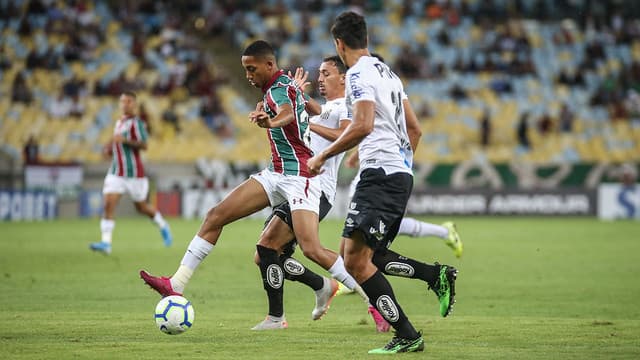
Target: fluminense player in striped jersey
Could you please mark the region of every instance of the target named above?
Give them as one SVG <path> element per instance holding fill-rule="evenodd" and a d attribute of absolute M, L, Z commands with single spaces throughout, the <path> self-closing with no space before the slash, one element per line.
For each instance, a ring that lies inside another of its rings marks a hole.
<path fill-rule="evenodd" d="M 252 42 L 244 51 L 241 60 L 247 79 L 251 85 L 261 89 L 264 95 L 261 109 L 249 113 L 249 121 L 264 129 L 271 147 L 271 163 L 269 167 L 252 176 L 233 190 L 219 203 L 209 210 L 199 230 L 190 243 L 176 272 L 170 277 L 156 277 L 143 270 L 139 273 L 143 281 L 163 296 L 181 295 L 198 266 L 213 249 L 220 237 L 224 226 L 263 209 L 268 206 L 273 207 L 285 202 L 289 203 L 293 232 L 305 256 L 330 272 L 333 277 L 351 289 L 362 292 L 355 280 L 346 270 L 342 258 L 335 252 L 325 248 L 320 243 L 318 229 L 321 190 L 320 179 L 311 175 L 306 161 L 313 155 L 309 142 L 309 122 L 302 91 L 296 87 L 291 78 L 278 67 L 274 51 L 270 44 L 262 40 Z M 257 253 L 264 287 L 267 292 L 275 294 L 274 299 L 280 299 L 284 280 L 284 271 L 279 260 L 278 249 L 257 244 Z"/>
<path fill-rule="evenodd" d="M 134 203 L 136 210 L 152 219 L 160 230 L 165 246 L 171 246 L 172 238 L 169 227 L 160 212 L 147 202 L 148 190 L 149 186 L 141 156 L 141 151 L 147 149 L 147 131 L 144 123 L 135 113 L 137 107 L 136 100 L 136 94 L 132 92 L 125 92 L 120 96 L 119 105 L 122 117 L 116 121 L 111 148 L 106 151 L 112 155 L 112 163 L 105 178 L 103 189 L 104 202 L 103 217 L 100 222 L 101 236 L 101 242 L 91 243 L 89 249 L 106 254 L 110 254 L 112 247 L 112 234 L 115 226 L 114 215 L 115 209 L 123 193 L 128 193 Z"/>

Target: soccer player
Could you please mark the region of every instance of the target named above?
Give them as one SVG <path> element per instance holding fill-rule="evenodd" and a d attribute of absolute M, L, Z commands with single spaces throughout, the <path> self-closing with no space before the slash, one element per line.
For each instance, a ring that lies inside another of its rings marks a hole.
<path fill-rule="evenodd" d="M 412 150 L 417 144 L 414 139 L 409 138 L 402 103 L 403 86 L 399 78 L 382 62 L 371 56 L 367 48 L 367 30 L 364 18 L 353 12 L 344 12 L 337 17 L 331 29 L 338 55 L 349 68 L 346 77 L 346 103 L 352 115 L 352 122 L 336 141 L 322 152 L 308 160 L 307 164 L 311 174 L 318 174 L 327 160 L 357 145 L 360 159 L 361 178 L 349 208 L 343 232 L 344 260 L 347 270 L 359 283 L 373 304 L 397 332 L 385 347 L 370 350 L 371 354 L 423 351 L 424 346 L 422 335 L 414 328 L 396 300 L 390 284 L 372 261 L 375 252 L 379 249 L 386 249 L 396 235 L 410 195 L 413 181 L 411 168 L 412 162 Z M 424 267 L 432 279 L 439 298 L 449 303 L 448 308 L 453 304 L 454 286 L 457 270 L 449 266 L 436 264 Z"/>
<path fill-rule="evenodd" d="M 263 108 L 249 113 L 249 119 L 267 132 L 271 150 L 271 164 L 268 168 L 252 176 L 229 193 L 220 203 L 209 210 L 198 232 L 191 242 L 175 274 L 171 277 L 154 277 L 142 269 L 139 276 L 162 296 L 181 294 L 197 267 L 212 250 L 219 238 L 224 226 L 234 221 L 252 214 L 269 206 L 273 207 L 285 201 L 289 204 L 294 234 L 306 256 L 330 272 L 334 278 L 342 282 L 349 288 L 358 288 L 357 282 L 347 273 L 341 258 L 334 252 L 321 246 L 318 233 L 318 217 L 321 188 L 318 179 L 313 177 L 305 163 L 313 154 L 308 145 L 308 121 L 303 94 L 277 65 L 274 50 L 266 41 L 259 40 L 252 43 L 245 49 L 241 60 L 249 83 L 263 91 Z M 280 264 L 277 250 L 279 246 L 272 248 L 258 245 L 257 250 L 264 287 L 269 291 L 280 291 L 284 280 L 284 272 Z"/>
<path fill-rule="evenodd" d="M 310 287 L 315 293 L 316 305 L 312 312 L 312 320 L 318 320 L 325 314 L 338 288 L 338 281 L 316 274 L 292 257 L 296 245 L 289 204 L 285 202 L 274 208 L 272 214 L 267 220 L 257 246 L 277 250 L 280 262 L 284 270 L 285 279 L 300 282 Z M 315 154 L 321 151 L 334 141 L 350 122 L 346 112 L 346 106 L 344 102 L 344 89 L 346 68 L 338 56 L 324 58 L 320 66 L 318 79 L 320 95 L 327 100 L 323 106 L 310 99 L 307 103 L 307 110 L 314 115 L 310 120 L 311 138 L 311 147 Z M 338 170 L 343 154 L 328 160 L 325 172 L 317 177 L 320 183 L 321 189 L 319 220 L 323 219 L 332 207 L 335 197 Z M 266 285 L 269 307 L 268 316 L 251 330 L 264 330 L 283 329 L 288 327 L 284 314 L 283 301 L 283 285 L 278 290 Z M 388 325 L 374 307 L 369 306 L 369 311 L 376 323 L 377 328 L 384 327 L 388 330 Z M 304 88 L 306 76 L 296 86 Z M 298 68 L 295 80 L 300 79 L 302 69 Z M 255 258 L 256 264 L 260 265 L 260 259 L 257 252 Z M 364 299 L 368 304 L 368 297 Z"/>
<path fill-rule="evenodd" d="M 103 217 L 100 222 L 101 236 L 101 242 L 91 243 L 89 249 L 106 254 L 110 254 L 112 250 L 112 234 L 115 226 L 114 211 L 123 193 L 128 193 L 134 203 L 136 210 L 152 219 L 160 230 L 165 246 L 170 246 L 172 242 L 172 237 L 169 226 L 159 211 L 147 202 L 149 184 L 145 174 L 140 152 L 147 149 L 147 131 L 144 123 L 136 114 L 136 93 L 127 91 L 120 96 L 119 105 L 123 117 L 115 123 L 114 134 L 108 154 L 112 154 L 112 163 L 104 182 L 103 190 L 104 200 Z"/>

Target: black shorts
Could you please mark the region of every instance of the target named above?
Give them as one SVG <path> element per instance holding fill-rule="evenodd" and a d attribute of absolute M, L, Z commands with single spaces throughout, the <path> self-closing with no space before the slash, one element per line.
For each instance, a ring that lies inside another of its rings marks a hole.
<path fill-rule="evenodd" d="M 377 169 L 365 169 L 362 173 L 349 207 L 343 231 L 343 237 L 351 238 L 353 233 L 357 230 L 361 232 L 368 246 L 375 250 L 381 248 L 388 248 L 397 234 L 402 219 L 405 213 L 407 204 L 413 185 L 413 176 L 406 173 L 395 173 L 387 176 L 382 168 Z"/>
<path fill-rule="evenodd" d="M 277 216 L 289 226 L 289 228 L 293 229 L 293 225 L 289 203 L 286 201 L 274 207 L 270 216 L 266 220 L 264 224 L 265 228 L 274 216 Z M 321 193 L 319 208 L 319 221 L 323 220 L 331 209 L 332 206 L 324 192 Z M 292 256 L 295 250 L 297 244 L 297 240 L 293 239 L 283 247 L 283 254 L 287 256 Z"/>

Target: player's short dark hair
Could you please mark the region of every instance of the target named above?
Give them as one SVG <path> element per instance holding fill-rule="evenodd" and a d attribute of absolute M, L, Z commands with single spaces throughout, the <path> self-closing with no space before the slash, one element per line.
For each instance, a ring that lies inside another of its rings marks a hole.
<path fill-rule="evenodd" d="M 379 61 L 384 62 L 384 59 L 380 54 L 376 53 L 371 53 L 371 56 L 377 58 Z"/>
<path fill-rule="evenodd" d="M 345 65 L 342 61 L 340 57 L 336 55 L 333 56 L 325 57 L 322 62 L 333 62 L 336 67 L 338 70 L 339 74 L 345 74 L 347 70 L 346 66 Z"/>
<path fill-rule="evenodd" d="M 261 40 L 256 40 L 246 47 L 243 53 L 243 56 L 250 56 L 262 58 L 271 56 L 275 57 L 275 51 L 271 45 L 267 41 Z"/>
<path fill-rule="evenodd" d="M 122 94 L 123 95 L 127 96 L 135 100 L 137 99 L 137 94 L 135 92 L 131 91 L 123 91 Z"/>
<path fill-rule="evenodd" d="M 337 16 L 331 29 L 332 36 L 336 39 L 341 39 L 349 48 L 356 49 L 362 49 L 367 48 L 368 43 L 367 36 L 367 26 L 364 17 L 354 12 L 350 11 L 348 12 L 344 12 Z"/>

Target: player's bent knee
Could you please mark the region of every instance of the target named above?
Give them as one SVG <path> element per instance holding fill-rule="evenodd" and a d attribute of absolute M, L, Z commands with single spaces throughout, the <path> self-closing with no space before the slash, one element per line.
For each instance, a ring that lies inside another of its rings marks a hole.
<path fill-rule="evenodd" d="M 224 220 L 221 213 L 216 205 L 208 210 L 207 215 L 206 213 L 205 223 L 208 229 L 213 230 L 217 230 L 221 229 L 224 225 Z"/>
<path fill-rule="evenodd" d="M 346 269 L 348 273 L 357 278 L 360 273 L 366 264 L 360 259 L 355 258 L 351 257 L 353 258 L 348 258 L 344 259 L 345 270 Z"/>
<path fill-rule="evenodd" d="M 315 246 L 309 247 L 307 246 L 302 249 L 304 256 L 311 260 L 315 262 L 318 262 L 321 258 L 322 252 L 321 254 L 322 249 L 319 247 Z"/>

